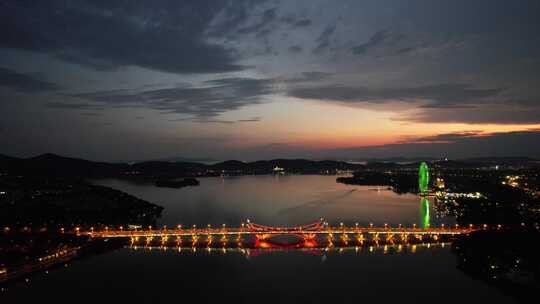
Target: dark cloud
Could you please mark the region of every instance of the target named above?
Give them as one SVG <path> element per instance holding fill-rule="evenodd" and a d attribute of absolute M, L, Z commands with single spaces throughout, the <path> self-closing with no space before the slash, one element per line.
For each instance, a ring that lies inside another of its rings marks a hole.
<path fill-rule="evenodd" d="M 387 88 L 349 87 L 336 85 L 330 86 L 290 86 L 287 94 L 293 97 L 362 106 L 364 105 L 383 106 L 391 102 L 401 102 L 405 104 L 405 109 L 414 111 L 399 113 L 393 120 L 410 122 L 447 123 L 458 123 L 481 124 L 485 123 L 504 124 L 533 124 L 540 123 L 540 104 L 533 99 L 529 100 L 516 100 L 506 95 L 508 88 L 476 88 L 470 85 L 462 84 L 438 84 L 417 87 Z"/>
<path fill-rule="evenodd" d="M 22 74 L 9 69 L 4 68 L 0 67 L 0 87 L 6 87 L 19 92 L 26 93 L 37 93 L 51 91 L 56 91 L 60 89 L 59 85 L 49 82 L 40 80 L 36 78 L 26 74 Z"/>
<path fill-rule="evenodd" d="M 230 5 L 226 6 L 224 10 L 217 16 L 218 21 L 215 21 L 213 25 L 207 30 L 207 34 L 211 37 L 223 37 L 231 34 L 231 31 L 235 31 L 247 20 L 249 16 L 248 12 L 254 8 L 251 6 L 256 5 L 257 1 L 237 1 L 234 5 Z"/>
<path fill-rule="evenodd" d="M 332 155 L 333 157 L 350 159 L 373 158 L 406 157 L 443 157 L 456 158 L 520 156 L 538 158 L 540 155 L 540 130 L 530 130 L 528 131 L 504 132 L 487 134 L 475 131 L 444 134 L 437 135 L 425 138 L 412 138 L 402 143 L 376 146 L 339 149 L 322 152 L 318 152 L 326 155 Z"/>
<path fill-rule="evenodd" d="M 540 123 L 540 104 L 532 105 L 524 105 L 508 100 L 510 101 L 493 103 L 488 102 L 484 103 L 450 107 L 448 106 L 442 108 L 434 107 L 420 108 L 418 113 L 410 115 L 402 115 L 394 119 L 397 120 L 411 122 L 444 123 L 458 123 L 481 124 L 536 124 Z"/>
<path fill-rule="evenodd" d="M 312 20 L 308 18 L 299 17 L 295 15 L 289 15 L 287 16 L 281 17 L 280 20 L 281 21 L 289 25 L 294 28 L 297 28 L 306 27 L 312 24 Z"/>
<path fill-rule="evenodd" d="M 399 42 L 399 41 L 405 37 L 401 34 L 393 32 L 387 29 L 385 29 L 377 32 L 366 42 L 357 46 L 352 48 L 352 53 L 359 55 L 365 54 L 369 51 L 382 45 L 393 45 Z M 410 50 L 400 49 L 402 53 L 404 51 L 411 51 L 412 49 L 411 47 Z"/>
<path fill-rule="evenodd" d="M 312 21 L 309 19 L 302 19 L 292 24 L 295 27 L 303 27 L 308 26 L 312 24 Z"/>
<path fill-rule="evenodd" d="M 118 90 L 94 92 L 71 95 L 82 101 L 77 103 L 53 103 L 49 106 L 73 109 L 103 109 L 115 107 L 143 107 L 163 111 L 167 113 L 176 113 L 190 115 L 200 122 L 218 122 L 212 118 L 224 112 L 235 110 L 247 105 L 260 103 L 262 96 L 273 92 L 273 81 L 266 79 L 240 78 L 227 78 L 207 81 L 203 87 L 177 87 L 137 91 L 131 90 Z"/>
<path fill-rule="evenodd" d="M 257 18 L 255 23 L 251 25 L 238 29 L 238 34 L 251 34 L 255 33 L 258 36 L 263 36 L 267 35 L 271 30 L 267 27 L 276 20 L 276 8 L 271 8 L 266 10 Z"/>
<path fill-rule="evenodd" d="M 101 105 L 89 103 L 79 102 L 54 101 L 46 104 L 50 108 L 62 109 L 75 110 L 86 110 L 95 111 L 104 110 L 105 108 Z"/>
<path fill-rule="evenodd" d="M 236 123 L 236 121 L 225 120 L 209 119 L 195 119 L 191 121 L 201 123 L 218 124 L 231 125 Z"/>
<path fill-rule="evenodd" d="M 355 46 L 350 49 L 354 55 L 363 56 L 368 56 L 376 58 L 391 57 L 406 58 L 401 56 L 420 56 L 425 57 L 434 56 L 462 51 L 474 45 L 478 41 L 467 41 L 464 36 L 456 35 L 444 35 L 439 33 L 429 35 L 421 32 L 407 31 L 403 29 L 392 29 L 388 28 L 376 32 L 365 42 Z"/>
<path fill-rule="evenodd" d="M 323 81 L 331 79 L 335 75 L 332 73 L 323 72 L 317 71 L 310 71 L 304 72 L 291 76 L 287 77 L 276 78 L 275 81 L 281 81 L 287 83 L 290 88 L 289 91 L 292 92 L 302 88 L 303 85 L 314 84 L 318 84 L 320 85 Z M 288 95 L 295 96 L 290 94 Z"/>
<path fill-rule="evenodd" d="M 324 51 L 330 47 L 331 43 L 331 39 L 336 29 L 335 25 L 329 25 L 324 29 L 315 41 L 317 45 L 313 51 L 314 54 L 318 54 Z"/>
<path fill-rule="evenodd" d="M 187 121 L 205 124 L 217 124 L 232 125 L 237 123 L 252 122 L 258 122 L 261 120 L 260 117 L 255 117 L 247 119 L 233 120 L 210 119 L 209 118 L 201 117 L 200 117 L 197 117 L 193 118 L 185 118 L 169 119 L 168 121 L 172 122 Z"/>
<path fill-rule="evenodd" d="M 238 58 L 234 51 L 208 42 L 206 32 L 215 16 L 226 9 L 232 15 L 231 19 L 238 23 L 245 17 L 247 5 L 240 5 L 245 1 L 162 1 L 142 2 L 130 1 L 126 2 L 96 1 L 51 1 L 44 2 L 24 1 L 4 1 L 0 3 L 0 47 L 26 50 L 50 54 L 64 60 L 90 66 L 99 69 L 112 69 L 132 65 L 157 70 L 176 73 L 199 73 L 232 71 L 243 69 L 235 62 Z M 263 18 L 272 18 L 273 12 L 266 12 Z"/>
<path fill-rule="evenodd" d="M 437 85 L 431 85 L 414 87 L 394 88 L 380 88 L 333 86 L 311 87 L 299 87 L 291 89 L 288 94 L 295 97 L 309 99 L 331 100 L 345 102 L 370 102 L 383 103 L 389 101 L 411 101 L 426 100 L 430 101 L 428 106 L 433 107 L 446 107 L 467 106 L 467 102 L 482 98 L 493 97 L 503 91 L 503 88 L 480 89 L 474 88 L 469 85 L 461 84 L 439 84 Z"/>
<path fill-rule="evenodd" d="M 253 34 L 257 38 L 265 38 L 271 33 L 278 29 L 280 24 L 284 24 L 293 29 L 306 27 L 312 24 L 311 19 L 294 15 L 283 16 L 279 17 L 277 11 L 278 7 L 271 7 L 259 12 L 253 13 L 251 12 L 256 11 L 252 5 L 257 2 L 249 1 L 246 3 L 239 2 L 223 11 L 226 13 L 222 14 L 219 22 L 216 22 L 208 32 L 209 36 L 230 39 L 244 38 L 241 36 Z"/>
<path fill-rule="evenodd" d="M 330 78 L 334 75 L 331 73 L 316 71 L 310 71 L 308 72 L 302 72 L 303 79 L 306 81 L 316 81 L 325 80 Z"/>
<path fill-rule="evenodd" d="M 294 45 L 289 47 L 289 52 L 294 53 L 298 53 L 302 52 L 303 48 L 301 46 L 297 45 Z"/>
<path fill-rule="evenodd" d="M 482 136 L 483 135 L 482 131 L 473 130 L 467 131 L 448 133 L 438 134 L 430 136 L 416 137 L 409 138 L 402 141 L 402 143 L 432 143 L 430 144 L 437 143 L 453 143 L 457 141 L 474 137 Z"/>
<path fill-rule="evenodd" d="M 237 122 L 257 122 L 261 121 L 261 118 L 259 117 L 252 117 L 254 118 L 244 119 L 237 120 Z"/>

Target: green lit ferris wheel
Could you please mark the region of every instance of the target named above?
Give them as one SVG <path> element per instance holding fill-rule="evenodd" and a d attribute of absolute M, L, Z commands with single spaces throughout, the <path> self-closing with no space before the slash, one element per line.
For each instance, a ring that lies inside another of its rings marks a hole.
<path fill-rule="evenodd" d="M 420 165 L 419 170 L 419 193 L 421 194 L 425 194 L 428 192 L 429 182 L 429 172 L 427 164 L 423 161 Z"/>

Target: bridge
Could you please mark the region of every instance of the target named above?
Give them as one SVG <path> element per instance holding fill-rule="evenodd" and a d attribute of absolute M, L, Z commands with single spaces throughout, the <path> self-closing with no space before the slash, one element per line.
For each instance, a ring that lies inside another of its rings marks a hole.
<path fill-rule="evenodd" d="M 186 229 L 179 225 L 174 229 L 169 229 L 165 227 L 158 229 L 151 227 L 147 229 L 126 229 L 119 227 L 114 229 L 106 227 L 100 230 L 91 229 L 87 231 L 76 230 L 77 235 L 84 235 L 94 238 L 122 238 L 131 239 L 133 243 L 143 238 L 148 241 L 159 240 L 163 242 L 175 239 L 179 242 L 186 238 L 190 239 L 193 244 L 202 241 L 210 243 L 215 240 L 222 242 L 228 242 L 233 239 L 240 241 L 244 237 L 255 238 L 256 242 L 263 244 L 271 243 L 273 239 L 279 236 L 292 236 L 297 238 L 308 246 L 315 242 L 317 238 L 325 237 L 330 242 L 336 239 L 346 242 L 350 239 L 357 241 L 388 241 L 399 240 L 405 242 L 409 240 L 438 240 L 443 237 L 451 238 L 457 235 L 468 234 L 476 230 L 489 229 L 486 225 L 478 227 L 469 226 L 465 227 L 440 225 L 440 227 L 426 228 L 417 228 L 415 224 L 411 227 L 391 227 L 386 224 L 382 227 L 375 227 L 371 224 L 367 227 L 362 227 L 357 224 L 351 227 L 341 223 L 337 226 L 331 226 L 322 220 L 307 225 L 291 227 L 281 227 L 267 226 L 250 222 L 243 223 L 238 227 L 228 227 L 224 225 L 214 228 L 209 225 L 204 228 L 191 227 Z M 496 228 L 501 229 L 500 225 Z"/>

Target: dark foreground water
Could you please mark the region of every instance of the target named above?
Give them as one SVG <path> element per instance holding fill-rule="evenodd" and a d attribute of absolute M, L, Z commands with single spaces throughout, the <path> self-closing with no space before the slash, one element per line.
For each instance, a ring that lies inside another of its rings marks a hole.
<path fill-rule="evenodd" d="M 74 261 L 69 265 L 32 276 L 29 282 L 23 280 L 10 285 L 0 293 L 0 303 L 174 303 L 178 302 L 265 303 L 356 303 L 368 301 L 374 303 L 474 303 L 512 303 L 512 299 L 482 281 L 471 279 L 456 268 L 456 257 L 448 245 L 443 247 L 439 244 L 412 248 L 350 248 L 341 250 L 274 251 L 207 250 L 203 249 L 143 249 L 124 248 Z M 236 225 L 248 217 L 253 221 L 271 225 L 292 225 L 308 223 L 322 216 L 331 223 L 390 224 L 418 225 L 452 223 L 452 218 L 437 218 L 431 204 L 413 195 L 398 196 L 390 191 L 336 184 L 333 176 L 250 176 L 227 179 L 215 178 L 202 178 L 200 187 L 169 189 L 115 180 L 97 181 L 102 184 L 122 190 L 166 207 L 160 224 L 173 225 L 180 223 L 187 225 L 221 224 Z"/>

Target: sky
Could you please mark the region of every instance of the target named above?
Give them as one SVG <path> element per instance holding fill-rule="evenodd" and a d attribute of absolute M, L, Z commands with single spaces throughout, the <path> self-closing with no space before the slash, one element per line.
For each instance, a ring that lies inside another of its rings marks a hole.
<path fill-rule="evenodd" d="M 0 0 L 0 154 L 27 157 L 48 153 L 105 161 L 124 161 L 177 158 L 205 160 L 295 158 L 358 160 L 368 158 L 411 157 L 446 157 L 450 158 L 519 156 L 540 157 L 540 1 L 471 0 L 372 0 L 295 0 L 78 1 L 28 1 Z"/>

